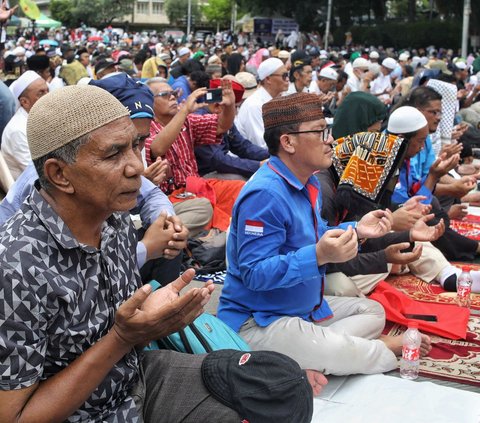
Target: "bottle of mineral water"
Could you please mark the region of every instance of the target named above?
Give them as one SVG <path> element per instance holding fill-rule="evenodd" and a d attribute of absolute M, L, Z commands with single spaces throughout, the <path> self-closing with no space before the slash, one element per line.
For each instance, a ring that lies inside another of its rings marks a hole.
<path fill-rule="evenodd" d="M 457 304 L 462 307 L 470 308 L 471 300 L 471 296 L 472 278 L 469 270 L 466 266 L 462 268 L 462 273 L 458 276 L 457 281 Z"/>
<path fill-rule="evenodd" d="M 400 374 L 402 378 L 413 380 L 418 378 L 420 353 L 421 335 L 418 329 L 418 322 L 409 321 L 408 328 L 403 337 L 402 357 L 400 364 Z"/>

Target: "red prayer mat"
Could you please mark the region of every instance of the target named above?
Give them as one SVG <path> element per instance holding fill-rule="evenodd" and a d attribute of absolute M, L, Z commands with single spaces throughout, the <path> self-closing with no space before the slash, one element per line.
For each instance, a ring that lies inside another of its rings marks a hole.
<path fill-rule="evenodd" d="M 480 387 L 480 294 L 473 294 L 471 312 L 468 325 L 466 339 L 452 340 L 430 334 L 432 341 L 432 350 L 428 356 L 420 360 L 420 375 L 432 378 L 446 380 Z M 385 280 L 391 285 L 415 300 L 445 304 L 455 304 L 455 293 L 444 291 L 440 285 L 426 283 L 412 275 L 408 274 L 400 276 L 390 276 Z M 396 323 L 388 322 L 383 334 L 396 335 L 402 334 L 406 328 Z M 469 264 L 470 269 L 480 270 L 480 265 Z"/>
<path fill-rule="evenodd" d="M 450 227 L 457 232 L 471 239 L 475 240 L 480 241 L 480 216 L 468 214 L 464 219 L 460 220 L 450 220 Z"/>

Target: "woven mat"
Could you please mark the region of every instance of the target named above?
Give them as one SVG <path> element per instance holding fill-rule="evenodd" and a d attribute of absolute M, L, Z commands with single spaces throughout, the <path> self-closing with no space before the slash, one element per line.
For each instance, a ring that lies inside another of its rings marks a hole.
<path fill-rule="evenodd" d="M 435 335 L 431 335 L 432 343 L 432 350 L 429 356 L 420 361 L 420 375 L 432 378 L 445 380 L 480 387 L 480 295 L 474 294 L 472 300 L 472 313 L 469 320 L 466 340 L 450 340 Z M 401 276 L 390 276 L 386 281 L 393 286 L 418 301 L 432 302 L 450 304 L 455 303 L 455 293 L 446 292 L 437 284 L 428 284 L 410 274 Z M 405 327 L 388 321 L 383 334 L 398 335 L 405 331 Z M 479 270 L 480 266 L 472 264 L 471 269 Z"/>

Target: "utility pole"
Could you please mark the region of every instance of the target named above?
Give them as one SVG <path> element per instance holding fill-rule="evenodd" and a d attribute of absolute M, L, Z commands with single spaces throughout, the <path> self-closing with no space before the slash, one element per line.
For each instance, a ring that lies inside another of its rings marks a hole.
<path fill-rule="evenodd" d="M 326 51 L 328 47 L 328 46 L 330 30 L 330 25 L 332 9 L 333 0 L 328 0 L 327 16 L 327 20 L 326 25 L 324 39 L 324 47 Z"/>
<path fill-rule="evenodd" d="M 187 39 L 191 31 L 191 0 L 188 0 L 187 20 Z"/>
<path fill-rule="evenodd" d="M 471 11 L 471 1 L 469 0 L 464 0 L 463 20 L 462 39 L 462 44 L 461 51 L 462 57 L 467 58 L 468 48 L 469 23 L 469 19 Z"/>

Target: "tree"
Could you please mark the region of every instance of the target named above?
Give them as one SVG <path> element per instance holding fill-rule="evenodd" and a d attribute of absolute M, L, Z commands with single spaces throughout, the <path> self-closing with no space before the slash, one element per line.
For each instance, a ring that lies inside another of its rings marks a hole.
<path fill-rule="evenodd" d="M 168 18 L 170 23 L 176 25 L 185 25 L 187 17 L 188 11 L 188 0 L 166 0 L 165 5 L 165 12 Z M 194 21 L 199 22 L 201 17 L 200 10 L 197 0 L 191 0 L 191 10 L 192 22 Z"/>
<path fill-rule="evenodd" d="M 52 0 L 49 4 L 49 8 L 52 18 L 59 21 L 64 25 L 68 27 L 72 27 L 77 26 L 73 15 L 74 3 L 70 0 Z"/>
<path fill-rule="evenodd" d="M 73 16 L 77 22 L 81 21 L 89 25 L 108 26 L 116 19 L 121 18 L 132 13 L 135 0 L 74 0 Z"/>
<path fill-rule="evenodd" d="M 201 6 L 201 10 L 207 21 L 213 23 L 217 24 L 217 33 L 219 30 L 220 25 L 227 26 L 231 18 L 232 5 L 233 5 L 231 0 L 209 0 L 209 4 Z"/>

